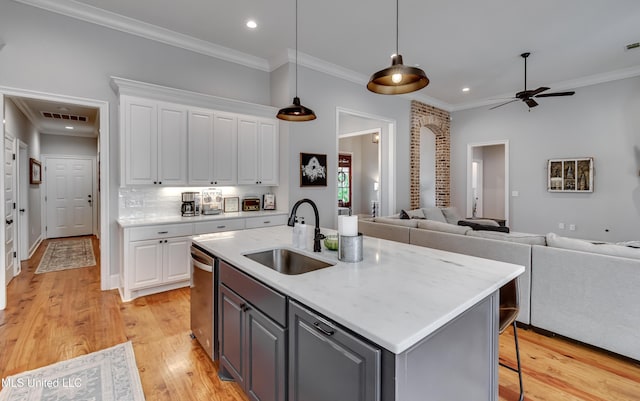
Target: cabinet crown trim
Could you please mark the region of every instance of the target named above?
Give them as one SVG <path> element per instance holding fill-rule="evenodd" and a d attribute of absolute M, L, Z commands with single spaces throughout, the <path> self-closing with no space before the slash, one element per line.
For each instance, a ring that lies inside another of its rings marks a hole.
<path fill-rule="evenodd" d="M 143 97 L 166 102 L 184 104 L 184 105 L 237 113 L 249 114 L 261 117 L 274 118 L 277 113 L 277 108 L 270 106 L 247 102 L 239 100 L 221 97 L 148 83 L 112 76 L 111 75 L 110 85 L 114 92 L 119 96 L 125 95 Z"/>

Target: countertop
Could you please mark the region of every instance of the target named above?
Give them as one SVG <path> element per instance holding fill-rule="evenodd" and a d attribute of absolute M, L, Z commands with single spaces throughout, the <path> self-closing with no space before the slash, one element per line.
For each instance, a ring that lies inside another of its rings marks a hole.
<path fill-rule="evenodd" d="M 337 252 L 328 250 L 322 245 L 322 253 L 314 253 L 311 237 L 302 253 L 337 264 L 330 267 L 298 275 L 284 275 L 242 256 L 248 253 L 278 247 L 292 248 L 292 228 L 287 225 L 203 235 L 194 238 L 195 243 L 255 278 L 310 307 L 331 319 L 396 354 L 400 354 L 494 292 L 525 271 L 522 266 L 364 236 L 363 249 L 364 260 L 356 264 L 337 261 Z M 324 234 L 336 233 L 332 230 L 321 229 Z"/>
<path fill-rule="evenodd" d="M 118 224 L 123 228 L 142 226 L 181 223 L 191 223 L 230 219 L 271 216 L 280 215 L 288 215 L 288 211 L 268 210 L 262 210 L 260 211 L 233 212 L 221 213 L 217 215 L 203 215 L 188 217 L 184 217 L 179 215 L 171 216 L 136 218 L 122 218 L 117 220 Z"/>

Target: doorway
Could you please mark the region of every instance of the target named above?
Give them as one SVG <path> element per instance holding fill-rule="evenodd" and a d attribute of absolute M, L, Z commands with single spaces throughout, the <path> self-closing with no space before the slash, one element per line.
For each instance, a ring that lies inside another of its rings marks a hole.
<path fill-rule="evenodd" d="M 504 219 L 509 225 L 509 144 L 507 140 L 468 144 L 467 149 L 467 191 L 466 216 Z"/>
<path fill-rule="evenodd" d="M 97 156 L 99 171 L 95 170 L 99 178 L 98 183 L 94 188 L 96 195 L 94 199 L 94 206 L 98 211 L 97 227 L 93 230 L 98 234 L 100 246 L 101 272 L 101 290 L 113 289 L 117 284 L 111 276 L 110 262 L 109 203 L 109 149 L 109 103 L 105 101 L 94 100 L 13 88 L 0 87 L 0 115 L 4 121 L 6 117 L 5 108 L 8 99 L 20 98 L 47 103 L 61 103 L 97 109 L 98 113 L 98 119 L 96 132 L 97 138 Z M 29 185 L 28 191 L 29 207 L 26 212 L 36 213 L 39 219 L 42 212 L 43 196 L 38 185 Z M 23 138 L 28 146 L 27 155 L 40 157 L 40 151 L 39 134 L 48 132 L 44 130 L 25 134 L 28 138 Z M 36 245 L 40 242 L 44 231 L 40 220 L 39 226 L 33 229 L 34 221 L 29 222 L 28 236 L 37 238 Z M 4 273 L 0 281 L 0 310 L 6 308 L 6 283 Z M 0 253 L 4 255 L 6 250 L 5 243 L 5 230 L 0 230 Z M 0 164 L 5 164 L 5 156 L 3 151 L 0 155 Z M 5 176 L 0 174 L 1 183 L 4 187 Z M 3 190 L 3 204 L 5 195 Z"/>
<path fill-rule="evenodd" d="M 378 210 L 380 205 L 379 186 L 381 174 L 380 164 L 380 129 L 375 129 L 341 134 L 339 138 L 339 148 L 337 184 L 338 190 L 338 213 L 365 216 L 370 217 Z"/>
<path fill-rule="evenodd" d="M 384 117 L 338 107 L 336 111 L 337 115 L 336 122 L 336 156 L 342 151 L 340 141 L 352 137 L 363 136 L 362 141 L 368 141 L 367 146 L 377 148 L 377 167 L 367 167 L 368 183 L 363 189 L 356 189 L 356 177 L 357 161 L 353 170 L 352 181 L 353 189 L 352 210 L 355 214 L 354 203 L 359 199 L 364 201 L 364 206 L 359 208 L 363 214 L 371 215 L 371 201 L 378 202 L 376 211 L 377 215 L 389 215 L 395 212 L 396 204 L 396 191 L 395 168 L 396 124 L 395 120 Z M 335 217 L 337 223 L 338 202 L 335 202 Z M 336 193 L 334 199 L 338 199 L 338 186 L 336 186 Z M 337 165 L 335 171 L 339 170 Z"/>

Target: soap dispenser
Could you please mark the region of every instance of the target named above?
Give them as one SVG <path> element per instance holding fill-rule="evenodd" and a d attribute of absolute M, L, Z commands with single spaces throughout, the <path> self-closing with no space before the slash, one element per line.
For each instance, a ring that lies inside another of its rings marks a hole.
<path fill-rule="evenodd" d="M 306 249 L 307 239 L 307 226 L 305 222 L 303 217 L 301 217 L 300 223 L 298 226 L 298 248 L 302 249 Z"/>

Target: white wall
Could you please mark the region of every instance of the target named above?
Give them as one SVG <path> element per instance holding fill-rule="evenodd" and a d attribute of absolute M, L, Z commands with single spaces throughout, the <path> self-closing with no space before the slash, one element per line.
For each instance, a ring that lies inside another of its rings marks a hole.
<path fill-rule="evenodd" d="M 395 148 L 396 190 L 397 210 L 409 207 L 409 178 L 410 100 L 404 97 L 379 95 L 369 92 L 365 86 L 338 79 L 304 67 L 300 67 L 298 93 L 302 104 L 314 110 L 318 117 L 315 121 L 301 123 L 283 123 L 289 127 L 289 154 L 293 156 L 289 161 L 289 170 L 295 173 L 289 177 L 290 192 L 289 208 L 300 198 L 312 198 L 317 204 L 320 212 L 321 226 L 334 228 L 336 219 L 334 215 L 336 210 L 336 180 L 328 180 L 327 188 L 300 187 L 298 174 L 299 152 L 305 152 L 327 154 L 327 161 L 330 170 L 336 171 L 337 162 L 336 111 L 338 107 L 396 120 L 397 130 Z M 311 209 L 304 206 L 299 209 L 299 213 L 304 215 L 308 222 L 313 222 Z M 291 103 L 292 91 L 289 98 L 281 101 L 283 105 Z"/>
<path fill-rule="evenodd" d="M 119 159 L 118 114 L 117 99 L 109 84 L 109 76 L 115 76 L 187 90 L 262 104 L 270 104 L 270 73 L 252 69 L 77 20 L 11 1 L 1 1 L 0 6 L 0 36 L 6 44 L 0 53 L 0 86 L 109 102 L 110 115 L 100 118 L 109 118 L 110 134 L 110 173 L 112 178 L 109 184 L 109 223 L 111 254 L 116 256 L 119 251 L 117 236 L 118 195 Z M 118 258 L 111 259 L 111 272 L 116 275 Z"/>
<path fill-rule="evenodd" d="M 98 143 L 96 138 L 92 138 L 76 137 L 61 135 L 41 134 L 41 154 L 58 155 L 96 156 L 97 156 L 97 151 Z"/>
<path fill-rule="evenodd" d="M 504 218 L 505 207 L 505 188 L 504 184 L 505 178 L 505 171 L 504 166 L 505 160 L 504 153 L 505 145 L 491 145 L 482 148 L 483 152 L 483 217 Z"/>
<path fill-rule="evenodd" d="M 485 107 L 452 113 L 451 142 L 451 163 L 452 203 L 460 210 L 465 210 L 466 190 L 466 151 L 468 143 L 510 140 L 510 189 L 520 192 L 518 197 L 510 197 L 510 226 L 517 231 L 540 233 L 554 232 L 568 236 L 611 241 L 638 240 L 640 221 L 640 76 L 586 87 L 578 88 L 573 97 L 540 99 L 540 105 L 529 112 L 520 101 L 492 111 Z M 550 158 L 565 158 L 593 156 L 595 169 L 593 193 L 551 193 L 546 190 L 546 161 Z M 576 225 L 576 231 L 560 230 L 557 225 L 561 222 Z"/>

